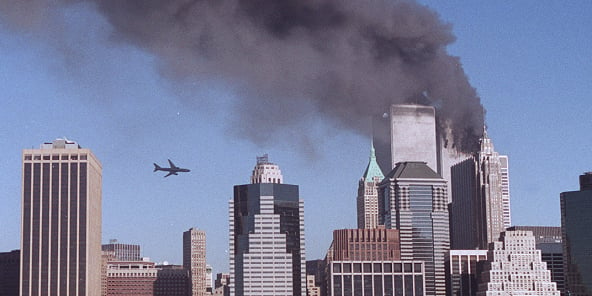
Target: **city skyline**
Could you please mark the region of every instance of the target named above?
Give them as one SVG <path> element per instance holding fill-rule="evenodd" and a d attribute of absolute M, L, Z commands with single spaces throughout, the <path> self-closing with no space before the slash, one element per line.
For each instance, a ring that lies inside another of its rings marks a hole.
<path fill-rule="evenodd" d="M 19 155 L 24 148 L 37 148 L 39 143 L 65 136 L 92 150 L 103 163 L 103 244 L 111 238 L 142 246 L 143 254 L 159 262 L 168 261 L 179 264 L 182 256 L 179 237 L 184 230 L 195 226 L 208 233 L 208 261 L 216 271 L 227 271 L 227 202 L 232 198 L 232 185 L 245 183 L 257 155 L 268 153 L 284 170 L 288 183 L 300 185 L 300 196 L 306 203 L 307 259 L 322 258 L 330 242 L 332 229 L 355 228 L 357 182 L 366 168 L 370 137 L 342 130 L 317 118 L 302 127 L 312 129 L 313 138 L 304 138 L 295 131 L 260 145 L 229 135 L 225 117 L 233 115 L 229 104 L 241 97 L 225 89 L 234 87 L 231 83 L 201 81 L 181 87 L 158 76 L 157 58 L 128 45 L 102 43 L 109 38 L 108 30 L 100 27 L 105 23 L 89 8 L 81 5 L 66 10 L 69 35 L 63 36 L 74 55 L 63 55 L 60 49 L 42 37 L 15 31 L 0 19 L 0 56 L 3 97 L 0 105 L 5 127 L 0 141 L 6 152 L 0 163 L 3 206 L 0 212 L 0 252 L 19 248 L 21 183 Z M 511 158 L 512 225 L 559 225 L 559 192 L 577 190 L 577 176 L 591 169 L 592 157 L 586 150 L 592 143 L 591 135 L 583 133 L 589 125 L 589 95 L 592 91 L 588 75 L 592 67 L 586 53 L 592 39 L 589 33 L 591 5 L 523 2 L 511 5 L 423 2 L 438 12 L 443 20 L 452 24 L 457 41 L 448 47 L 451 53 L 458 56 L 487 110 L 488 131 L 499 152 Z M 164 180 L 152 173 L 152 163 L 170 158 L 193 172 Z M 188 96 L 216 98 L 205 105 L 181 99 Z M 340 205 L 333 211 L 327 211 L 336 201 Z M 297 146 L 290 137 L 299 138 Z M 146 226 L 139 232 L 137 225 Z"/>

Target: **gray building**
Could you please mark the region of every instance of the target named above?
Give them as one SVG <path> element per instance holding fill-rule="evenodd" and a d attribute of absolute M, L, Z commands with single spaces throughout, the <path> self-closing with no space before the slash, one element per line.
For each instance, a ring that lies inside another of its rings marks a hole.
<path fill-rule="evenodd" d="M 592 172 L 588 172 L 580 176 L 580 191 L 563 192 L 560 194 L 562 238 L 563 242 L 564 267 L 566 278 L 566 295 L 577 296 L 592 295 L 592 214 Z"/>
<path fill-rule="evenodd" d="M 191 228 L 183 233 L 183 267 L 190 272 L 189 273 L 191 284 L 191 296 L 202 296 L 206 295 L 206 280 L 207 276 L 206 272 L 207 268 L 206 259 L 206 232 L 195 228 Z"/>
<path fill-rule="evenodd" d="M 397 164 L 395 168 L 391 171 L 379 185 L 379 210 L 381 214 L 381 222 L 388 228 L 395 228 L 400 230 L 401 260 L 407 261 L 411 260 L 425 262 L 425 269 L 426 295 L 446 295 L 445 262 L 450 248 L 447 188 L 446 181 L 424 162 L 403 162 Z"/>
<path fill-rule="evenodd" d="M 101 164 L 91 151 L 80 147 L 77 143 L 62 139 L 58 139 L 50 143 L 43 143 L 40 149 L 25 149 L 22 154 L 23 174 L 21 252 L 21 295 L 61 295 L 66 296 L 101 295 L 101 170 Z"/>
<path fill-rule="evenodd" d="M 499 236 L 511 223 L 510 214 L 509 176 L 508 161 L 507 157 L 499 155 L 494 149 L 491 139 L 485 133 L 480 142 L 480 151 L 471 157 L 452 166 L 451 171 L 452 201 L 450 206 L 451 220 L 451 237 L 452 249 L 487 249 L 489 244 L 497 240 Z"/>
<path fill-rule="evenodd" d="M 103 244 L 101 247 L 103 252 L 112 252 L 114 256 L 114 261 L 142 261 L 141 255 L 141 251 L 140 245 L 136 244 L 126 244 L 120 243 L 115 239 L 111 239 L 109 244 Z"/>
<path fill-rule="evenodd" d="M 294 185 L 283 184 L 283 177 L 277 165 L 269 162 L 267 156 L 257 158 L 257 163 L 251 177 L 251 184 L 234 186 L 234 197 L 229 203 L 229 228 L 230 282 L 229 286 L 231 295 L 243 296 L 252 295 L 295 296 L 306 295 L 305 235 L 304 230 L 304 203 L 299 197 L 298 186 Z"/>

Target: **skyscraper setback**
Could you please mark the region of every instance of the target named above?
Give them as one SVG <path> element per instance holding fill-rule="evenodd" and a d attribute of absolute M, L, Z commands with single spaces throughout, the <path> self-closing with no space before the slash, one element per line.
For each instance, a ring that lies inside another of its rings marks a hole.
<path fill-rule="evenodd" d="M 490 243 L 497 241 L 501 232 L 511 225 L 510 212 L 509 175 L 508 158 L 495 151 L 492 141 L 485 132 L 480 142 L 480 150 L 471 157 L 451 167 L 452 181 L 451 228 L 453 249 L 487 249 Z"/>
<path fill-rule="evenodd" d="M 50 143 L 43 143 L 40 149 L 25 149 L 22 154 L 23 168 L 21 255 L 21 295 L 61 295 L 66 296 L 101 295 L 101 164 L 91 151 L 80 147 L 77 143 L 63 139 L 58 139 Z"/>
<path fill-rule="evenodd" d="M 251 184 L 234 186 L 234 197 L 229 204 L 230 295 L 253 296 L 269 295 L 278 296 L 295 296 L 306 295 L 306 273 L 304 223 L 304 203 L 299 197 L 298 186 L 294 185 L 283 184 L 283 177 L 278 166 L 268 161 L 267 155 L 257 158 L 257 163 L 251 177 Z"/>

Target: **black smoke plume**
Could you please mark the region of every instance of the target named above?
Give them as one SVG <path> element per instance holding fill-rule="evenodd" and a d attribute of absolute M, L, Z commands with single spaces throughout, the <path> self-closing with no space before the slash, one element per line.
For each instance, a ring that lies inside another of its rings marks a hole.
<path fill-rule="evenodd" d="M 163 72 L 169 77 L 184 79 L 220 79 L 231 85 L 241 98 L 238 104 L 241 133 L 256 141 L 262 137 L 262 131 L 272 134 L 297 123 L 306 114 L 313 112 L 331 120 L 340 127 L 363 131 L 370 117 L 386 112 L 390 104 L 407 102 L 420 95 L 427 99 L 420 103 L 436 106 L 440 130 L 451 130 L 447 140 L 462 151 L 470 151 L 481 135 L 484 123 L 484 110 L 474 88 L 469 83 L 458 58 L 447 54 L 446 46 L 455 40 L 450 25 L 440 20 L 437 14 L 426 7 L 412 1 L 382 0 L 80 0 L 54 0 L 65 5 L 76 2 L 92 2 L 112 25 L 115 39 L 134 44 L 158 56 L 164 64 Z M 36 17 L 45 17 L 52 1 L 32 0 L 4 0 L 0 5 L 0 11 L 6 19 L 25 27 Z"/>

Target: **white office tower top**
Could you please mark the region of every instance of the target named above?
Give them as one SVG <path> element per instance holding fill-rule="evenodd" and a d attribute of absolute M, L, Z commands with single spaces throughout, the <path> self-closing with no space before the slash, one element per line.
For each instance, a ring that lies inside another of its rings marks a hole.
<path fill-rule="evenodd" d="M 535 239 L 531 231 L 519 231 L 506 231 L 501 235 L 500 240 L 491 244 L 488 254 L 488 261 L 481 275 L 481 282 L 477 296 L 499 296 L 522 295 L 553 296 L 559 296 L 560 292 L 556 288 L 556 283 L 552 282 L 550 272 L 547 268 L 546 263 L 541 260 L 541 251 L 535 248 Z"/>
<path fill-rule="evenodd" d="M 229 242 L 230 276 L 229 287 L 230 295 L 245 296 L 306 296 L 306 270 L 304 220 L 304 202 L 299 198 L 298 185 L 282 184 L 282 176 L 277 165 L 269 163 L 266 155 L 258 160 L 252 176 L 252 183 L 234 186 L 234 197 L 229 203 Z"/>
<path fill-rule="evenodd" d="M 251 184 L 264 183 L 272 183 L 283 184 L 283 177 L 278 165 L 273 163 L 269 162 L 267 153 L 262 156 L 257 158 L 257 163 L 252 173 L 251 180 Z"/>
<path fill-rule="evenodd" d="M 481 142 L 481 149 L 478 156 L 480 174 L 478 183 L 481 187 L 477 189 L 484 195 L 479 201 L 483 203 L 480 206 L 485 215 L 481 223 L 482 231 L 478 233 L 481 235 L 482 247 L 485 248 L 491 242 L 495 242 L 499 236 L 509 225 L 509 208 L 509 191 L 506 187 L 507 194 L 504 199 L 503 189 L 504 179 L 502 172 L 502 164 L 499 153 L 494 150 L 493 143 L 485 131 Z M 507 158 L 505 158 L 505 170 L 507 178 Z M 504 182 L 508 185 L 508 179 Z"/>

